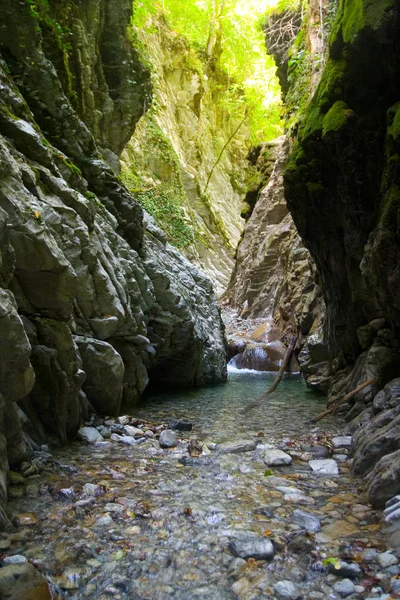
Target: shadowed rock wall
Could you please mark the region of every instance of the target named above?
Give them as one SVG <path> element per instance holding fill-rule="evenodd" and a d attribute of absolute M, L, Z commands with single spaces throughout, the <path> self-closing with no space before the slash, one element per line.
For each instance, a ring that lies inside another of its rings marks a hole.
<path fill-rule="evenodd" d="M 387 402 L 375 407 L 381 389 L 400 373 L 399 298 L 400 226 L 400 127 L 400 47 L 398 34 L 400 22 L 400 2 L 392 0 L 371 3 L 364 0 L 341 1 L 331 35 L 329 55 L 318 87 L 307 108 L 291 153 L 285 175 L 285 196 L 296 226 L 317 267 L 326 304 L 325 335 L 332 357 L 330 399 L 335 400 L 372 376 L 375 382 L 358 394 L 343 410 L 349 410 L 348 419 L 357 418 L 351 425 L 353 432 L 374 418 L 365 436 L 355 436 L 355 470 L 365 475 L 375 467 L 369 480 L 370 501 L 380 505 L 392 494 L 400 491 L 397 474 L 399 458 L 393 451 L 398 449 L 398 432 L 396 420 L 387 425 L 396 415 L 389 412 L 398 401 L 398 394 L 386 392 Z"/>
<path fill-rule="evenodd" d="M 130 2 L 116 2 L 58 3 L 51 10 L 47 3 L 11 3 L 1 0 L 2 23 L 0 33 L 0 423 L 0 506 L 4 506 L 8 465 L 22 461 L 26 451 L 21 428 L 21 408 L 29 418 L 31 433 L 39 443 L 50 434 L 62 441 L 73 436 L 91 406 L 101 413 L 116 414 L 135 405 L 150 379 L 160 382 L 191 385 L 226 379 L 225 345 L 223 328 L 210 281 L 167 243 L 165 236 L 135 202 L 108 165 L 131 135 L 149 92 L 148 75 L 140 63 L 125 34 L 130 15 Z M 6 525 L 5 515 L 0 514 L 0 524 Z"/>

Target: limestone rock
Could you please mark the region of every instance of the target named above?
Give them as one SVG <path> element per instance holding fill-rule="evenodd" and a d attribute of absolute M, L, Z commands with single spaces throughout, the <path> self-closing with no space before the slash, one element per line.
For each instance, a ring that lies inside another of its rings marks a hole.
<path fill-rule="evenodd" d="M 284 580 L 277 582 L 274 586 L 274 592 L 279 600 L 298 600 L 303 597 L 298 588 L 290 581 Z"/>
<path fill-rule="evenodd" d="M 278 449 L 271 450 L 267 450 L 264 454 L 264 462 L 269 466 L 287 465 L 292 462 L 292 458 L 286 453 Z"/>
<path fill-rule="evenodd" d="M 80 440 L 84 441 L 90 444 L 93 444 L 99 441 L 103 441 L 103 437 L 97 429 L 93 427 L 83 427 L 78 430 L 77 436 Z"/>
<path fill-rule="evenodd" d="M 173 447 L 177 445 L 177 439 L 175 433 L 171 430 L 165 430 L 161 432 L 159 441 L 160 445 L 160 447 L 165 448 L 169 448 Z"/>
<path fill-rule="evenodd" d="M 254 534 L 246 536 L 245 531 L 242 535 L 232 540 L 229 544 L 229 549 L 233 555 L 246 560 L 249 558 L 253 558 L 257 560 L 270 560 L 274 555 L 274 548 L 270 540 L 254 535 Z"/>
<path fill-rule="evenodd" d="M 297 509 L 292 513 L 292 521 L 299 525 L 307 531 L 313 533 L 320 531 L 321 527 L 319 517 L 307 512 Z"/>
<path fill-rule="evenodd" d="M 90 338 L 76 336 L 75 340 L 78 346 L 80 354 L 82 358 L 82 365 L 86 375 L 83 385 L 83 389 L 96 412 L 101 414 L 118 415 L 119 413 L 122 396 L 122 388 L 125 370 L 122 358 L 118 353 L 109 343 Z"/>
<path fill-rule="evenodd" d="M 250 440 L 242 440 L 244 441 L 230 442 L 217 444 L 215 450 L 221 453 L 236 453 L 247 452 L 255 450 L 256 446 L 255 442 Z"/>
<path fill-rule="evenodd" d="M 316 474 L 321 475 L 338 475 L 339 471 L 338 466 L 336 461 L 332 459 L 322 459 L 320 460 L 312 460 L 308 463 L 311 468 Z"/>
<path fill-rule="evenodd" d="M 26 562 L 21 564 L 15 564 L 6 566 L 0 569 L 0 597 L 5 600 L 36 600 L 40 598 L 40 600 L 54 600 L 59 597 L 51 591 L 46 580 L 30 563 Z"/>

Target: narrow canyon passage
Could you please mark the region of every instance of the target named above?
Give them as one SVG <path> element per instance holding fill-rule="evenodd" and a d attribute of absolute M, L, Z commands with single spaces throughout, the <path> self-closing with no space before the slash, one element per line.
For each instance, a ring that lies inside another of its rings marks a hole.
<path fill-rule="evenodd" d="M 400 40 L 400 0 L 0 0 L 0 600 L 392 600 L 400 598 Z"/>
<path fill-rule="evenodd" d="M 111 438 L 88 446 L 77 442 L 48 456 L 45 451 L 36 455 L 43 472 L 29 484 L 40 489 L 40 497 L 12 501 L 8 507 L 12 521 L 19 524 L 18 532 L 0 536 L 2 552 L 10 548 L 32 561 L 60 587 L 64 598 L 83 599 L 159 600 L 281 598 L 333 599 L 365 591 L 386 589 L 398 570 L 395 555 L 385 553 L 381 514 L 363 502 L 361 481 L 349 475 L 349 438 L 335 437 L 344 424 L 332 418 L 316 429 L 309 422 L 325 405 L 323 397 L 317 400 L 297 375 L 286 378 L 268 404 L 242 415 L 245 401 L 259 395 L 274 378 L 269 374 L 239 371 L 231 373 L 227 384 L 185 392 L 151 393 L 131 417 L 107 423 L 110 431 L 133 435 L 137 443 L 114 433 Z M 165 439 L 159 433 L 172 423 L 193 424 L 192 431 L 171 430 Z M 330 457 L 322 472 L 312 470 L 309 466 Z"/>

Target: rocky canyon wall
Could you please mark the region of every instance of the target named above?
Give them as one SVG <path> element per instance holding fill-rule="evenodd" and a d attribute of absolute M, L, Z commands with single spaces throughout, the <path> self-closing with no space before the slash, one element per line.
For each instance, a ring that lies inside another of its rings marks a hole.
<path fill-rule="evenodd" d="M 326 305 L 325 336 L 332 360 L 330 366 L 331 385 L 329 393 L 331 402 L 371 377 L 374 382 L 362 391 L 345 407 L 355 435 L 355 472 L 368 476 L 370 501 L 379 505 L 400 489 L 398 483 L 400 439 L 397 417 L 400 396 L 395 383 L 400 371 L 399 338 L 399 267 L 400 249 L 399 234 L 399 104 L 400 46 L 398 40 L 400 4 L 394 0 L 370 3 L 363 0 L 341 1 L 330 38 L 329 53 L 319 84 L 311 99 L 303 101 L 303 118 L 294 132 L 294 142 L 285 174 L 285 197 L 296 226 L 317 267 Z"/>
<path fill-rule="evenodd" d="M 116 414 L 137 402 L 150 379 L 157 382 L 190 385 L 223 380 L 226 376 L 225 344 L 222 324 L 210 281 L 168 243 L 165 235 L 136 203 L 112 168 L 130 136 L 150 94 L 149 77 L 126 34 L 132 7 L 126 0 L 94 0 L 83 3 L 12 2 L 1 0 L 0 41 L 0 389 L 0 507 L 5 503 L 8 465 L 20 463 L 26 452 L 21 422 L 37 444 L 51 436 L 62 442 L 73 436 L 91 407 L 103 414 Z M 7 523 L 2 513 L 0 523 Z"/>
<path fill-rule="evenodd" d="M 122 156 L 122 176 L 137 200 L 150 210 L 171 241 L 192 261 L 199 265 L 212 279 L 219 295 L 226 289 L 234 263 L 233 256 L 245 223 L 240 215 L 246 190 L 245 180 L 249 164 L 247 160 L 250 132 L 244 106 L 238 102 L 241 92 L 231 92 L 232 83 L 226 74 L 210 65 L 208 58 L 190 46 L 186 39 L 170 29 L 162 16 L 157 14 L 150 16 L 145 28 L 136 31 L 151 66 L 154 99 L 151 107 L 139 124 Z"/>

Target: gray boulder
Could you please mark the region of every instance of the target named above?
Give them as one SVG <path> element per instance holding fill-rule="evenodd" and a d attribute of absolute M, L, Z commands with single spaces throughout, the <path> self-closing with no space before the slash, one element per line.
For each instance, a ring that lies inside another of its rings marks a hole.
<path fill-rule="evenodd" d="M 122 389 L 124 378 L 124 365 L 121 357 L 115 349 L 107 342 L 85 337 L 75 336 L 75 340 L 78 346 L 82 360 L 86 378 L 83 385 L 83 389 L 94 409 L 101 414 L 114 415 L 118 415 L 120 408 L 122 396 Z"/>

